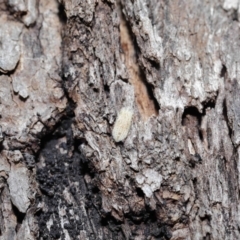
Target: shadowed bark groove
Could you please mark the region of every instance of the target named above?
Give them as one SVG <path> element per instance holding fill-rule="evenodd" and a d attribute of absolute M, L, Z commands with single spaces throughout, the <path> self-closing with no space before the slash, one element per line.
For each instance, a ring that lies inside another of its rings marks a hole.
<path fill-rule="evenodd" d="M 138 55 L 137 53 L 139 50 L 134 42 L 134 37 L 132 33 L 130 33 L 130 28 L 127 23 L 122 14 L 121 13 L 120 33 L 121 45 L 123 49 L 125 59 L 125 63 L 129 73 L 129 82 L 134 86 L 135 98 L 138 108 L 143 118 L 147 120 L 149 117 L 158 115 L 159 106 L 152 92 L 152 87 L 147 83 L 143 72 L 138 65 L 137 61 Z"/>

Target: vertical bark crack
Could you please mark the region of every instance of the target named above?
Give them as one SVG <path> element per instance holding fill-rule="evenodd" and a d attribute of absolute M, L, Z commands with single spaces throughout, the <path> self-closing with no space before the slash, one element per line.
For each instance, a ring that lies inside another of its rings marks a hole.
<path fill-rule="evenodd" d="M 228 129 L 229 136 L 232 141 L 232 131 L 231 124 L 230 125 L 227 113 L 227 108 L 226 99 L 224 99 L 223 104 L 223 115 L 227 125 Z M 234 146 L 233 142 L 232 142 L 233 146 Z"/>
<path fill-rule="evenodd" d="M 133 85 L 135 93 L 135 99 L 139 110 L 142 117 L 146 120 L 150 117 L 158 115 L 159 106 L 155 98 L 152 90 L 152 86 L 147 82 L 143 70 L 139 67 L 137 58 L 138 58 L 137 54 L 139 51 L 134 41 L 134 37 L 128 24 L 122 15 L 121 19 L 120 30 L 121 44 L 124 54 L 125 59 L 125 63 L 129 73 L 129 82 Z"/>

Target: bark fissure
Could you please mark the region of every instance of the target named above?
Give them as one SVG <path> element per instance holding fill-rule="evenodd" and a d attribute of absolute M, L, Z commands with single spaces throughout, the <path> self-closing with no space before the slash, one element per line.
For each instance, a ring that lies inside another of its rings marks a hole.
<path fill-rule="evenodd" d="M 232 140 L 232 128 L 228 118 L 227 109 L 226 99 L 224 99 L 223 102 L 223 113 L 224 119 L 228 128 L 228 134 L 230 139 L 231 139 L 233 147 L 234 145 L 234 144 Z"/>
<path fill-rule="evenodd" d="M 133 85 L 135 93 L 135 97 L 136 103 L 140 112 L 140 113 L 145 120 L 152 116 L 157 116 L 160 108 L 158 103 L 153 93 L 153 86 L 147 82 L 144 72 L 139 65 L 138 61 L 139 53 L 140 49 L 137 46 L 136 42 L 135 37 L 131 31 L 131 28 L 125 18 L 123 14 L 121 14 L 120 33 L 120 38 L 125 60 L 125 63 L 128 70 L 129 76 L 129 82 Z"/>

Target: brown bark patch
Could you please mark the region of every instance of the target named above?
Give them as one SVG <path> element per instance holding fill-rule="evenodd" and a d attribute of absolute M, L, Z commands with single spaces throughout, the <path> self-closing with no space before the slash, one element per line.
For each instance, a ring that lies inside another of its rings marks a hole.
<path fill-rule="evenodd" d="M 137 62 L 137 56 L 136 51 L 133 40 L 126 22 L 122 17 L 120 25 L 120 30 L 121 44 L 123 51 L 125 59 L 125 63 L 128 70 L 129 76 L 129 82 L 133 85 L 135 93 L 135 100 L 138 107 L 140 113 L 144 120 L 147 120 L 149 117 L 158 115 L 158 110 L 156 106 L 155 105 L 154 101 L 150 96 L 148 87 L 144 78 L 143 72 L 141 70 Z"/>

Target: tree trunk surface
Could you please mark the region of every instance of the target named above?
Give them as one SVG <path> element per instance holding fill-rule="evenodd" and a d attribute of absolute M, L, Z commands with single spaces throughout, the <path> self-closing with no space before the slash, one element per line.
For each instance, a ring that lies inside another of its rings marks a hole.
<path fill-rule="evenodd" d="M 235 240 L 240 239 L 240 146 L 240 23 L 240 5 L 238 0 L 175 0 L 171 1 L 159 0 L 50 0 L 0 0 L 0 240 L 46 240 L 50 239 L 73 240 L 158 240 Z"/>

